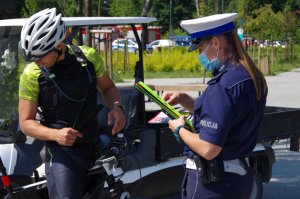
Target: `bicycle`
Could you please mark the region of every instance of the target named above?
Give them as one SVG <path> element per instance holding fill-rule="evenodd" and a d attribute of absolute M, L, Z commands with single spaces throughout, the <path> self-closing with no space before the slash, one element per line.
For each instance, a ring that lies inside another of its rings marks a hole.
<path fill-rule="evenodd" d="M 130 194 L 124 189 L 123 183 L 120 176 L 114 176 L 113 171 L 115 167 L 119 164 L 117 163 L 121 160 L 127 155 L 126 151 L 132 146 L 140 140 L 131 140 L 119 134 L 117 138 L 110 138 L 109 143 L 105 143 L 101 148 L 104 153 L 95 161 L 95 165 L 89 170 L 87 174 L 88 178 L 88 188 L 83 195 L 82 199 L 86 199 L 99 198 L 99 196 L 104 198 L 117 199 L 126 199 L 130 198 Z M 11 182 L 10 178 L 7 174 L 1 158 L 0 159 L 0 171 L 2 174 L 1 179 L 5 189 L 7 193 L 4 199 L 24 199 L 25 194 L 30 199 L 36 198 L 39 199 L 48 199 L 46 180 L 39 181 L 29 184 L 17 187 L 14 187 Z M 108 142 L 108 136 L 104 137 L 105 142 Z M 108 185 L 105 188 L 105 182 Z"/>

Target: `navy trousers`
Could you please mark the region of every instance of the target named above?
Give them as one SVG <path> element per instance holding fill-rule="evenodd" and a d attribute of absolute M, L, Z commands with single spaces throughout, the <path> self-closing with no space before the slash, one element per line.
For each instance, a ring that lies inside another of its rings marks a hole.
<path fill-rule="evenodd" d="M 213 183 L 206 185 L 201 185 L 201 180 L 198 181 L 198 174 L 196 170 L 186 169 L 185 176 L 182 185 L 182 199 L 249 199 L 251 194 L 253 183 L 253 173 L 250 168 L 247 168 L 247 174 L 243 176 L 237 174 L 222 172 L 222 180 L 219 182 Z"/>
<path fill-rule="evenodd" d="M 48 191 L 50 199 L 81 199 L 84 191 L 85 186 L 87 182 L 86 175 L 87 171 L 94 165 L 95 159 L 94 155 L 94 151 L 88 147 L 79 146 L 73 147 L 65 147 L 57 145 L 51 145 L 46 147 L 46 162 L 45 166 L 47 183 Z"/>

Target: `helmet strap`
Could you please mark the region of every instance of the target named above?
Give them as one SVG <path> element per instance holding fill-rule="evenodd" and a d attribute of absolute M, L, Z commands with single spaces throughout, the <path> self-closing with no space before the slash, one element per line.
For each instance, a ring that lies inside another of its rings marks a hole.
<path fill-rule="evenodd" d="M 55 48 L 52 50 L 55 51 L 58 55 L 58 56 L 55 62 L 56 63 L 61 55 L 62 55 L 62 51 Z"/>

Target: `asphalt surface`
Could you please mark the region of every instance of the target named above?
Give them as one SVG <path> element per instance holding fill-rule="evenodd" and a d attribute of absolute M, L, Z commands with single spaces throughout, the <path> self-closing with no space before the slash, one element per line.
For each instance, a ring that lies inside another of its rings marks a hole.
<path fill-rule="evenodd" d="M 276 161 L 273 166 L 273 173 L 270 183 L 264 184 L 263 199 L 300 199 L 300 152 L 295 152 L 289 151 L 289 140 L 280 140 L 273 145 L 276 157 Z M 267 106 L 272 106 L 296 108 L 300 108 L 300 68 L 298 68 L 289 72 L 282 73 L 276 76 L 267 76 L 266 79 L 268 84 L 269 92 L 267 100 Z M 174 78 L 172 79 L 145 79 L 145 84 L 157 84 L 161 85 L 163 84 L 167 85 L 172 84 L 178 85 L 188 83 L 203 83 L 203 78 Z M 155 105 L 148 103 L 145 108 L 155 108 Z M 127 80 L 124 84 L 133 84 L 132 80 Z M 189 92 L 190 95 L 197 96 L 198 92 Z"/>

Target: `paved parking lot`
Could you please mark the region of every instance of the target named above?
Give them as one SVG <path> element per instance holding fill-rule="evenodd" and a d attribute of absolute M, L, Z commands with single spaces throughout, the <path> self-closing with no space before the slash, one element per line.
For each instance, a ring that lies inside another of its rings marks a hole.
<path fill-rule="evenodd" d="M 288 150 L 287 140 L 281 140 L 280 142 L 275 144 L 273 148 L 275 152 L 276 156 L 276 162 L 273 166 L 273 173 L 271 181 L 267 184 L 264 185 L 264 189 L 263 198 L 266 199 L 296 199 L 300 198 L 300 191 L 299 187 L 300 183 L 300 152 L 292 152 Z"/>
<path fill-rule="evenodd" d="M 273 167 L 273 173 L 272 178 L 270 183 L 264 185 L 264 191 L 263 198 L 268 199 L 296 199 L 300 198 L 300 191 L 299 187 L 300 183 L 300 152 L 292 152 L 288 150 L 289 147 L 287 146 L 288 140 L 282 140 L 275 144 L 273 148 L 275 152 L 277 161 Z M 300 68 L 276 76 L 268 77 L 267 76 L 267 80 L 269 88 L 269 94 L 268 98 L 267 105 L 272 106 L 293 107 L 300 108 Z"/>

